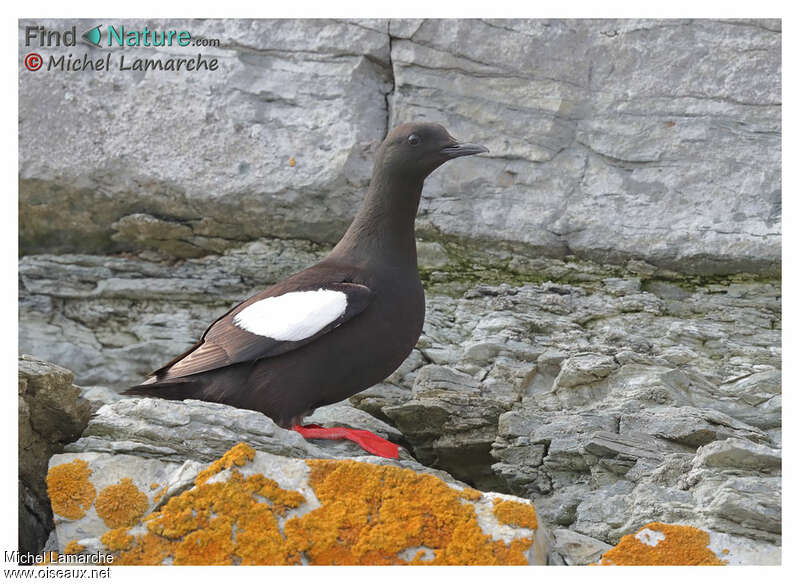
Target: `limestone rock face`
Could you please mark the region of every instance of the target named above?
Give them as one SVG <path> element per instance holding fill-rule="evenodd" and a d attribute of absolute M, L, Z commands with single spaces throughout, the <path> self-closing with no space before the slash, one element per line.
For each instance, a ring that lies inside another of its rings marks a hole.
<path fill-rule="evenodd" d="M 85 553 L 113 554 L 115 564 L 408 564 L 545 564 L 551 541 L 546 528 L 539 524 L 531 502 L 508 495 L 481 492 L 391 464 L 380 465 L 352 460 L 306 460 L 276 456 L 240 443 L 208 466 L 189 459 L 180 464 L 128 455 L 91 452 L 57 455 L 51 460 L 48 484 L 58 484 L 64 500 L 75 501 L 88 486 L 92 493 L 79 515 L 54 502 L 57 534 L 62 550 L 78 547 Z M 79 480 L 65 480 L 75 466 L 85 471 Z"/>
<path fill-rule="evenodd" d="M 650 521 L 687 524 L 774 547 L 780 540 L 779 450 L 781 445 L 780 328 L 780 283 L 734 278 L 708 283 L 554 259 L 545 268 L 561 282 L 467 286 L 459 295 L 454 279 L 429 283 L 425 329 L 417 348 L 386 382 L 354 397 L 352 403 L 378 419 L 369 427 L 406 446 L 416 460 L 484 490 L 504 491 L 535 500 L 541 516 L 553 525 L 611 545 Z M 291 270 L 292 246 L 263 243 L 263 255 L 231 251 L 169 267 L 155 260 L 124 260 L 91 256 L 29 256 L 22 263 L 23 347 L 45 351 L 82 371 L 78 376 L 96 386 L 85 393 L 103 402 L 114 399 L 113 389 L 132 384 L 195 341 L 206 324 L 257 287 L 254 262 L 274 256 L 276 269 Z M 102 406 L 80 443 L 81 450 L 138 455 L 159 453 L 175 463 L 186 457 L 208 462 L 244 437 L 257 448 L 280 444 L 273 454 L 309 457 L 357 455 L 354 445 L 302 445 L 299 449 L 262 415 L 209 404 L 127 400 Z M 181 424 L 216 428 L 219 437 L 206 437 L 179 451 Z M 212 295 L 201 292 L 205 273 L 216 274 Z M 45 281 L 62 275 L 62 295 Z M 174 416 L 178 427 L 162 426 L 160 420 Z M 121 341 L 130 334 L 141 340 L 127 346 Z M 445 278 L 455 278 L 446 265 L 438 268 Z M 236 282 L 237 270 L 248 280 Z M 352 426 L 365 427 L 354 416 Z"/>
<path fill-rule="evenodd" d="M 512 249 L 528 257 L 577 255 L 603 262 L 623 263 L 632 258 L 687 273 L 778 272 L 780 268 L 781 21 L 761 20 L 468 20 L 250 20 L 128 21 L 125 26 L 189 30 L 193 36 L 219 40 L 219 46 L 202 48 L 204 58 L 218 60 L 217 70 L 182 74 L 122 71 L 115 64 L 109 72 L 64 77 L 53 71 L 20 72 L 20 227 L 22 253 L 114 251 L 152 249 L 183 259 L 217 253 L 260 237 L 298 238 L 331 244 L 342 234 L 370 176 L 374 149 L 391 125 L 412 120 L 441 121 L 458 138 L 487 144 L 491 154 L 445 166 L 429 179 L 421 207 L 421 231 L 434 240 L 443 236 Z M 126 47 L 125 59 L 196 57 L 197 47 Z M 61 23 L 36 20 L 35 25 L 59 30 Z M 83 47 L 92 59 L 104 56 L 105 50 Z M 19 23 L 21 46 L 30 20 Z M 94 21 L 75 21 L 78 29 L 96 26 Z"/>
<path fill-rule="evenodd" d="M 414 447 L 415 456 L 423 463 L 448 468 L 456 477 L 482 488 L 491 488 L 498 484 L 495 476 L 489 470 L 490 463 L 489 449 L 497 433 L 496 421 L 502 413 L 510 407 L 510 401 L 491 396 L 481 395 L 480 385 L 472 377 L 441 366 L 427 365 L 420 369 L 413 386 L 411 398 L 400 405 L 385 407 L 383 411 L 401 430 Z"/>
<path fill-rule="evenodd" d="M 97 410 L 80 438 L 65 447 L 68 452 L 100 452 L 151 457 L 170 462 L 180 462 L 188 458 L 206 463 L 221 456 L 238 442 L 245 440 L 254 447 L 277 455 L 302 458 L 337 458 L 364 455 L 363 449 L 350 441 L 314 440 L 306 441 L 298 433 L 279 427 L 269 418 L 259 412 L 235 408 L 227 405 L 195 400 L 174 401 L 146 398 L 123 398 L 104 405 Z M 386 438 L 397 440 L 403 435 L 390 425 L 346 404 L 346 403 L 321 408 L 305 421 L 325 426 L 343 426 L 369 430 Z M 411 464 L 421 466 L 404 450 L 401 458 Z"/>
<path fill-rule="evenodd" d="M 38 553 L 42 548 L 53 526 L 45 482 L 48 461 L 52 455 L 63 451 L 64 445 L 78 438 L 88 422 L 90 413 L 89 403 L 81 397 L 79 388 L 72 384 L 73 376 L 72 372 L 47 362 L 23 354 L 19 359 L 18 410 L 19 425 L 18 459 L 19 465 L 18 478 L 19 548 L 21 552 Z"/>
<path fill-rule="evenodd" d="M 371 427 L 406 446 L 418 461 L 485 490 L 504 491 L 535 500 L 541 516 L 553 525 L 611 545 L 650 521 L 677 522 L 752 540 L 755 547 L 780 541 L 780 465 L 744 466 L 736 458 L 765 458 L 738 446 L 715 451 L 728 441 L 771 452 L 767 459 L 779 457 L 781 441 L 780 283 L 733 278 L 712 283 L 687 280 L 635 265 L 636 273 L 594 264 L 554 260 L 539 265 L 557 280 L 538 284 L 469 286 L 458 282 L 448 264 L 438 267 L 442 280 L 429 283 L 425 329 L 416 350 L 386 382 L 352 398 L 352 403 L 395 429 Z M 313 260 L 315 252 L 290 243 L 265 242 L 253 245 L 254 254 L 234 250 L 169 267 L 153 259 L 124 260 L 99 256 L 29 256 L 22 260 L 22 340 L 24 350 L 40 350 L 77 368 L 79 378 L 97 386 L 86 393 L 107 401 L 115 396 L 108 389 L 132 384 L 195 341 L 207 323 L 258 287 L 255 263 L 274 257 L 273 274 Z M 197 427 L 216 427 L 225 437 L 197 442 L 198 451 L 163 452 L 182 442 L 157 421 L 176 405 L 151 399 L 146 408 L 128 401 L 105 406 L 80 442 L 85 450 L 140 455 L 148 451 L 208 461 L 242 439 L 242 427 L 260 429 L 246 440 L 260 449 L 271 443 L 293 445 L 259 413 L 217 410 L 220 406 L 198 403 L 175 413 L 176 419 L 195 416 Z M 105 422 L 119 431 L 120 450 L 110 448 Z M 269 450 L 278 455 L 317 457 L 308 446 L 297 451 Z M 688 480 L 700 449 L 715 445 L 711 452 Z M 212 294 L 203 295 L 204 274 L 214 274 Z M 143 443 L 140 430 L 162 442 Z M 338 455 L 356 453 L 348 443 Z M 62 293 L 48 283 L 59 277 Z M 132 334 L 139 342 L 122 343 Z"/>
<path fill-rule="evenodd" d="M 331 242 L 343 232 L 371 174 L 370 150 L 386 133 L 386 93 L 391 90 L 390 57 L 386 22 L 262 20 L 148 21 L 127 20 L 124 25 L 131 30 L 142 28 L 188 30 L 196 37 L 219 40 L 220 46 L 201 49 L 205 59 L 218 59 L 218 70 L 187 74 L 120 71 L 116 65 L 103 74 L 72 75 L 67 84 L 57 72 L 21 76 L 20 130 L 24 137 L 20 160 L 21 246 L 28 252 L 104 252 L 123 249 L 156 249 L 178 257 L 197 257 L 238 245 L 264 235 Z M 163 50 L 125 47 L 126 61 L 144 57 L 196 57 L 195 47 L 170 47 Z M 58 30 L 64 23 L 37 19 L 36 25 Z M 78 30 L 96 26 L 96 21 L 73 21 Z M 91 59 L 105 56 L 105 50 L 87 48 Z M 68 136 L 69 140 L 51 140 L 53 136 Z M 19 21 L 22 36 L 27 21 Z"/>
<path fill-rule="evenodd" d="M 249 294 L 321 259 L 316 247 L 306 242 L 256 241 L 219 256 L 188 260 L 178 265 L 147 259 L 81 255 L 26 256 L 20 262 L 21 308 L 20 350 L 53 360 L 76 371 L 81 386 L 122 386 L 134 384 L 169 359 L 176 346 L 189 347 L 201 336 L 208 324 Z"/>
<path fill-rule="evenodd" d="M 683 271 L 714 272 L 725 263 L 735 271 L 761 271 L 750 260 L 763 253 L 779 258 L 780 170 L 780 34 L 777 22 L 755 21 L 743 22 L 620 20 L 455 21 L 390 22 L 395 89 L 391 97 L 392 122 L 421 118 L 440 119 L 456 134 L 488 145 L 491 160 L 469 159 L 457 173 L 452 169 L 434 176 L 423 203 L 423 226 L 469 238 L 504 239 L 513 232 L 514 240 L 546 253 L 571 253 L 605 262 L 634 257 Z M 759 152 L 750 149 L 751 139 L 771 144 Z M 759 58 L 741 58 L 741 52 L 759 47 Z M 456 188 L 463 196 L 441 196 Z"/>

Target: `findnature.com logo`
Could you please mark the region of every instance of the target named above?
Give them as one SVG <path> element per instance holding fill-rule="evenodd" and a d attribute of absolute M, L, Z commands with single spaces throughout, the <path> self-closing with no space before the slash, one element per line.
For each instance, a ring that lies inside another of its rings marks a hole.
<path fill-rule="evenodd" d="M 216 71 L 219 67 L 217 57 L 205 58 L 200 52 L 194 57 L 159 56 L 150 58 L 139 57 L 126 59 L 123 52 L 114 60 L 110 50 L 102 56 L 88 52 L 76 56 L 71 52 L 65 55 L 63 50 L 78 46 L 79 41 L 93 49 L 117 49 L 129 47 L 139 48 L 182 47 L 220 47 L 220 40 L 193 36 L 190 31 L 170 29 L 151 30 L 148 26 L 134 29 L 121 24 L 108 25 L 100 24 L 82 32 L 79 38 L 76 25 L 60 30 L 48 29 L 44 26 L 32 25 L 25 26 L 24 42 L 27 52 L 30 48 L 54 50 L 61 54 L 52 54 L 46 57 L 37 52 L 28 52 L 23 59 L 24 66 L 30 71 L 37 71 L 43 68 L 47 71 L 107 71 L 115 67 L 121 71 Z"/>

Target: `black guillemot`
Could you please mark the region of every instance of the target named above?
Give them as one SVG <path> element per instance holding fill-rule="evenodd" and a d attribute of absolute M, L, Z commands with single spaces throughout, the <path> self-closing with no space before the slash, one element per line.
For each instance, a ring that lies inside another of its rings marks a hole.
<path fill-rule="evenodd" d="M 284 428 L 293 428 L 308 438 L 350 438 L 375 455 L 397 457 L 397 446 L 361 429 L 302 427 L 303 417 L 322 406 L 338 402 L 384 380 L 407 358 L 421 334 L 425 314 L 424 291 L 418 274 L 414 224 L 425 178 L 442 164 L 454 158 L 488 152 L 484 146 L 457 142 L 441 124 L 407 123 L 394 128 L 379 147 L 369 188 L 363 205 L 339 243 L 322 262 L 293 275 L 238 304 L 210 325 L 196 345 L 151 374 L 150 378 L 124 393 L 169 399 L 199 399 L 262 412 Z"/>

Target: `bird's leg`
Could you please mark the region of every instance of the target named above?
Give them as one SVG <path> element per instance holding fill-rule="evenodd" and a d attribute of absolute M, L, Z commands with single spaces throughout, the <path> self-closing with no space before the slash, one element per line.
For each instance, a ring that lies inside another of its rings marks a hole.
<path fill-rule="evenodd" d="M 310 414 L 306 412 L 292 417 L 290 420 L 288 427 L 293 428 L 297 426 L 303 427 L 303 420 L 305 416 Z M 287 427 L 286 425 L 282 427 Z"/>
<path fill-rule="evenodd" d="M 399 449 L 397 445 L 376 435 L 370 431 L 339 427 L 326 428 L 315 424 L 302 425 L 302 416 L 297 416 L 292 419 L 292 425 L 291 429 L 297 432 L 306 439 L 329 439 L 333 440 L 346 439 L 350 440 L 362 447 L 365 451 L 378 456 L 397 459 L 399 455 Z"/>

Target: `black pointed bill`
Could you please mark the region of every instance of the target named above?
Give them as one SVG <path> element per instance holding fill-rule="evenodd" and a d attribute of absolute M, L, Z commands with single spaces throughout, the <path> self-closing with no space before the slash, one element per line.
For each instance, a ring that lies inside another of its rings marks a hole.
<path fill-rule="evenodd" d="M 481 145 L 468 143 L 458 143 L 445 146 L 440 152 L 449 158 L 453 158 L 490 152 L 487 147 Z"/>

